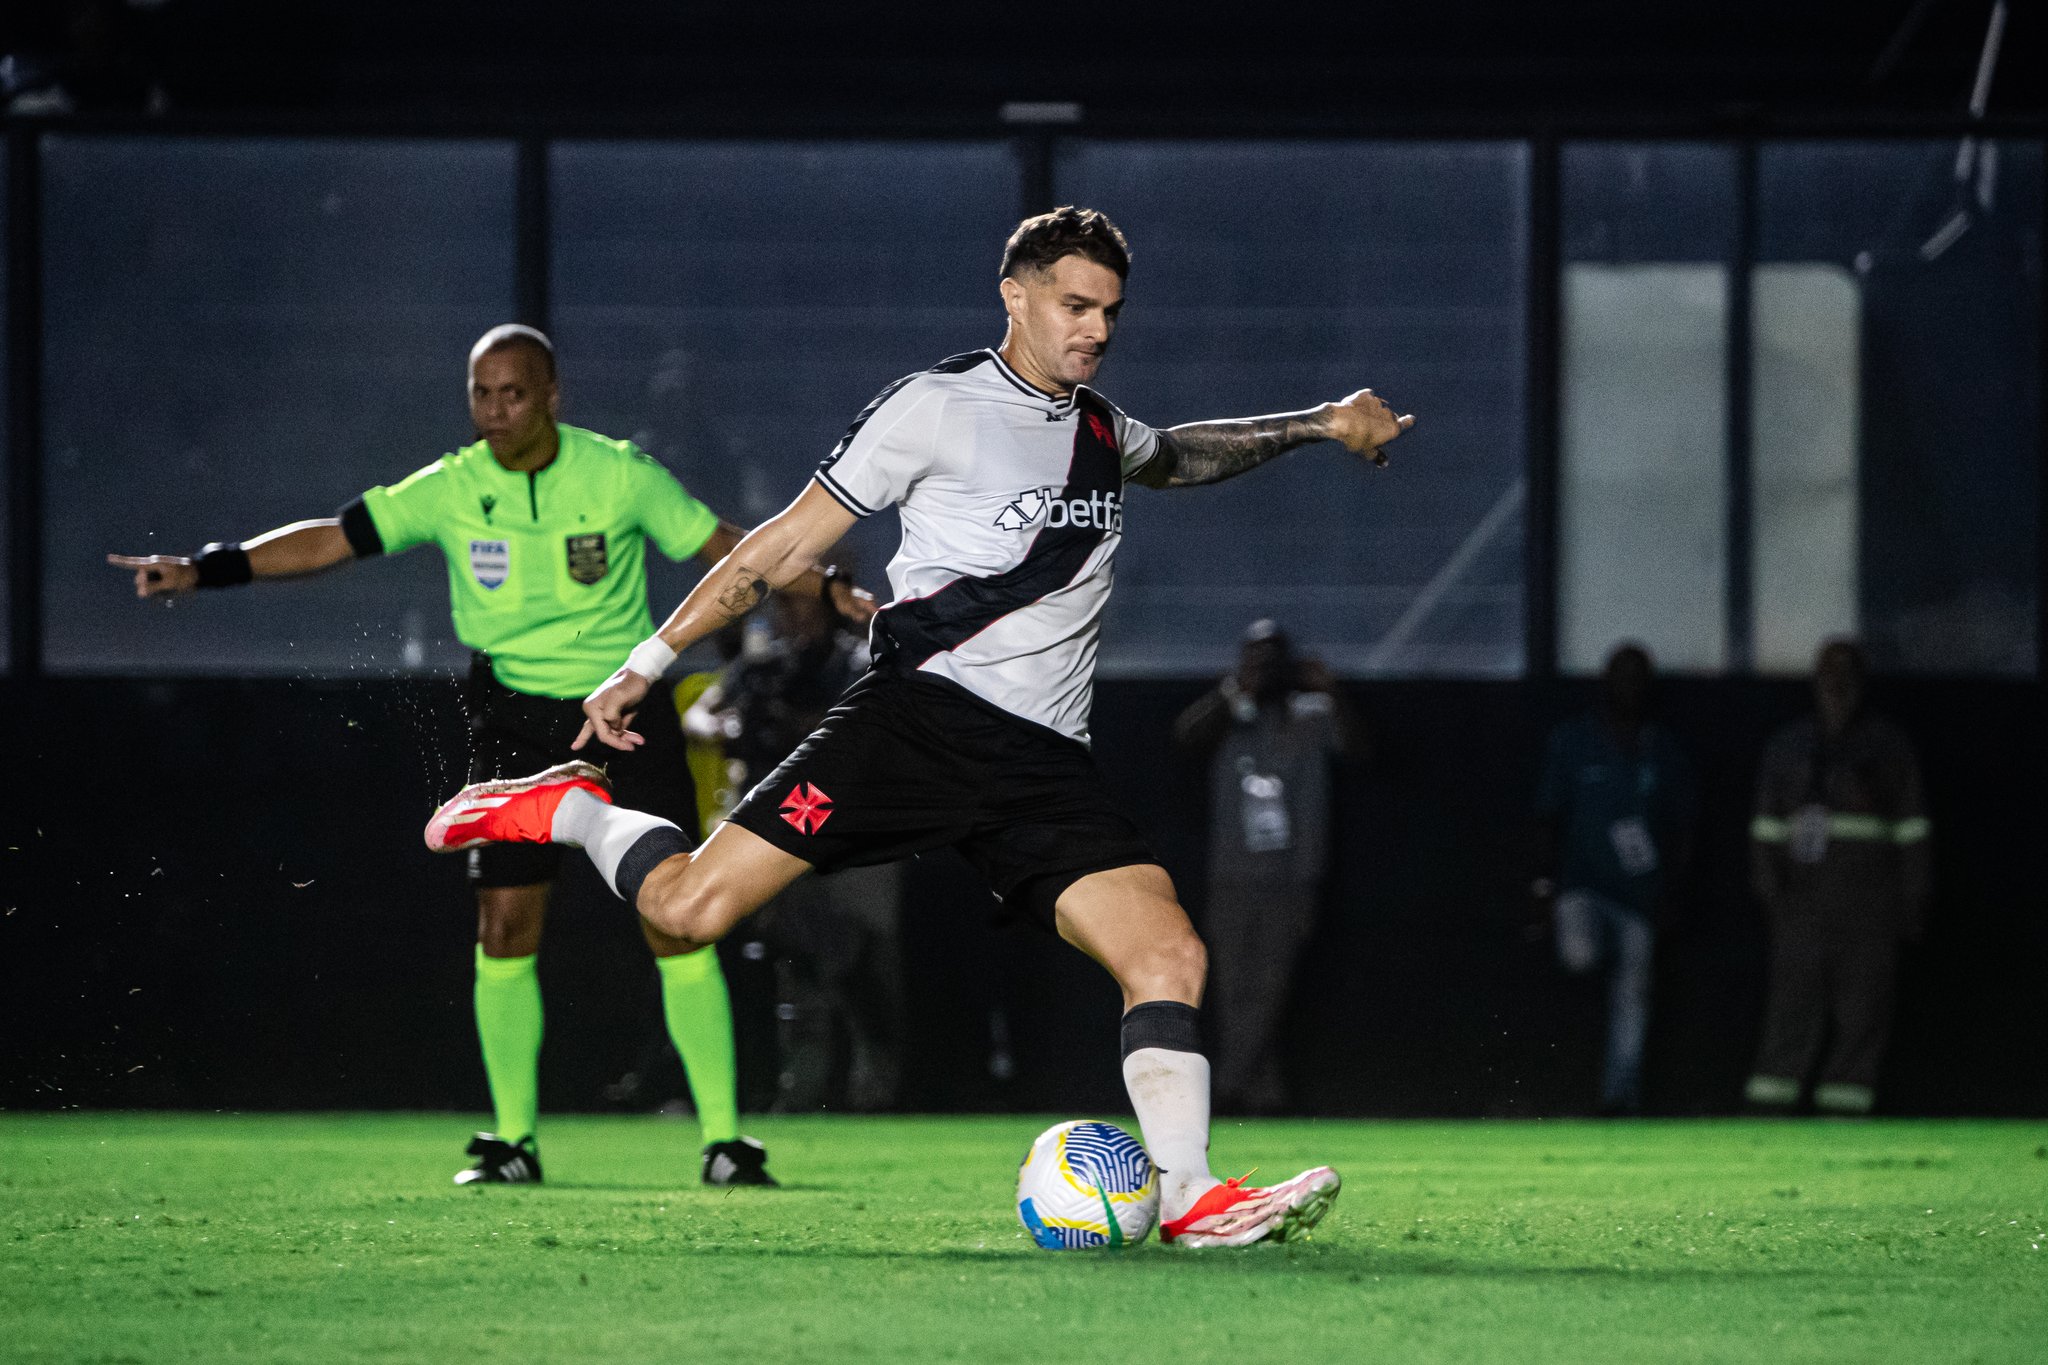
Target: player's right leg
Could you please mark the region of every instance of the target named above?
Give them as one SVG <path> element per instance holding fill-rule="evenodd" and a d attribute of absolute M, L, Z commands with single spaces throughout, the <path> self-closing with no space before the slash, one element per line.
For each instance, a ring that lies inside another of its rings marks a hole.
<path fill-rule="evenodd" d="M 609 886 L 659 932 L 694 949 L 710 945 L 813 866 L 729 821 L 694 851 L 687 835 L 670 820 L 614 806 L 602 770 L 579 761 L 561 764 L 527 778 L 474 783 L 455 794 L 430 820 L 425 837 L 430 851 L 447 852 L 496 843 L 581 847 Z"/>
<path fill-rule="evenodd" d="M 1116 979 L 1124 995 L 1122 1042 L 1125 1081 L 1148 1149 L 1161 1173 L 1161 1239 L 1197 1248 L 1246 1245 L 1263 1240 L 1281 1241 L 1310 1231 L 1334 1203 L 1341 1183 L 1333 1169 L 1320 1165 L 1270 1187 L 1246 1187 L 1242 1178 L 1220 1182 L 1209 1169 L 1210 1072 L 1197 1018 L 1206 972 L 1206 953 L 1162 868 L 1148 862 L 1081 876 L 1058 895 L 1054 919 L 1060 935 L 1103 964 Z"/>

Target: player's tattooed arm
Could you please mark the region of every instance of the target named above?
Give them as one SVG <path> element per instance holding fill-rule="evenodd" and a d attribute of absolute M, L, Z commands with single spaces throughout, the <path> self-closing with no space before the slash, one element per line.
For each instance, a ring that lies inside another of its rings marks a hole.
<path fill-rule="evenodd" d="M 1299 412 L 1187 424 L 1158 432 L 1159 452 L 1133 475 L 1134 481 L 1158 488 L 1195 486 L 1212 483 L 1244 473 L 1296 447 L 1331 438 L 1382 466 L 1387 462 L 1382 448 L 1414 424 L 1413 415 L 1398 416 L 1370 390 L 1362 390 L 1342 401 Z"/>
<path fill-rule="evenodd" d="M 743 618 L 778 588 L 786 588 L 818 562 L 852 525 L 854 516 L 814 482 L 785 510 L 744 535 L 697 584 L 657 630 L 657 638 L 643 642 L 620 668 L 582 703 L 586 723 L 570 747 L 579 750 L 594 740 L 612 748 L 630 750 L 646 741 L 628 727 L 655 681 L 684 649 Z"/>
<path fill-rule="evenodd" d="M 850 577 L 831 567 L 813 563 L 779 590 L 797 596 L 822 599 L 844 623 L 856 629 L 866 626 L 878 609 L 873 595 L 857 586 Z M 697 558 L 709 568 L 716 568 L 746 537 L 748 530 L 723 519 L 697 552 Z M 727 589 L 720 593 L 719 609 L 728 610 L 727 624 L 752 610 L 768 594 L 765 588 L 750 600 Z"/>
<path fill-rule="evenodd" d="M 1138 481 L 1154 487 L 1182 487 L 1213 483 L 1242 474 L 1294 448 L 1330 437 L 1331 433 L 1317 411 L 1187 424 L 1158 432 L 1160 449 L 1153 459 L 1133 477 Z"/>
<path fill-rule="evenodd" d="M 771 592 L 771 586 L 765 577 L 744 565 L 738 565 L 730 583 L 719 593 L 715 605 L 729 623 L 738 621 L 759 606 Z"/>

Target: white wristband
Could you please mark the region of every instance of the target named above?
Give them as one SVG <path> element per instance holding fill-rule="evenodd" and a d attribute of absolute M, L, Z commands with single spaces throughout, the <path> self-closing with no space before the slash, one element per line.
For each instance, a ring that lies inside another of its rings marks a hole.
<path fill-rule="evenodd" d="M 633 649 L 624 664 L 624 668 L 652 681 L 658 681 L 674 663 L 679 655 L 657 635 L 648 638 Z"/>

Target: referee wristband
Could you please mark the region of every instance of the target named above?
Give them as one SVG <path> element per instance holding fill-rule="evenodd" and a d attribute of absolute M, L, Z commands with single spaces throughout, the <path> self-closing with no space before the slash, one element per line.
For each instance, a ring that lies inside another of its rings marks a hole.
<path fill-rule="evenodd" d="M 199 588 L 222 588 L 247 584 L 253 579 L 253 572 L 249 557 L 240 543 L 213 542 L 205 546 L 193 560 Z"/>
<path fill-rule="evenodd" d="M 645 678 L 651 682 L 659 680 L 674 663 L 678 657 L 677 652 L 666 644 L 658 634 L 642 642 L 633 649 L 624 664 L 624 668 Z"/>

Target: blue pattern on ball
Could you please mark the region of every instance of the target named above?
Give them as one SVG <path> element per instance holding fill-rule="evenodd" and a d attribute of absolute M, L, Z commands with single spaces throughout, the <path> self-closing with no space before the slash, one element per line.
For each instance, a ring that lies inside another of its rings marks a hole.
<path fill-rule="evenodd" d="M 1107 1237 L 1080 1229 L 1048 1227 L 1038 1214 L 1033 1201 L 1027 1197 L 1019 1203 L 1019 1212 L 1035 1243 L 1046 1250 L 1088 1249 L 1105 1245 Z"/>
<path fill-rule="evenodd" d="M 1142 1189 L 1151 1178 L 1151 1162 L 1143 1147 L 1119 1127 L 1101 1121 L 1078 1124 L 1067 1136 L 1063 1153 L 1066 1166 L 1084 1182 L 1111 1195 L 1132 1194 Z"/>

